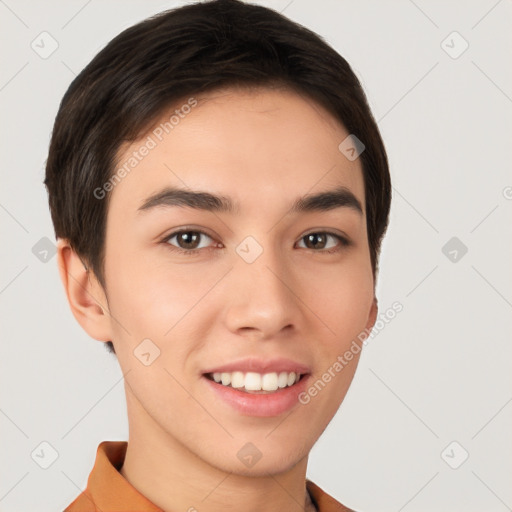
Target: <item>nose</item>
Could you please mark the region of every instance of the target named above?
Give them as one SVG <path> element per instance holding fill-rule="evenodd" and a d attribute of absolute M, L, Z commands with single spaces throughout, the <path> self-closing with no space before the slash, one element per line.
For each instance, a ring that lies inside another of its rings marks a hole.
<path fill-rule="evenodd" d="M 238 334 L 256 336 L 260 339 L 269 339 L 278 335 L 283 331 L 297 328 L 301 321 L 302 315 L 299 284 L 297 277 L 282 255 L 280 256 L 276 250 L 266 246 L 262 253 L 251 263 L 242 256 L 235 255 L 233 268 L 228 279 L 229 283 L 225 291 L 228 296 L 225 321 L 229 330 Z"/>

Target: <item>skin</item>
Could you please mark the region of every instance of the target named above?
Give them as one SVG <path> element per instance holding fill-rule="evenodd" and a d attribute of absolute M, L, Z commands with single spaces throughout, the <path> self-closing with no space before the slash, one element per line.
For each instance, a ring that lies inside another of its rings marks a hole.
<path fill-rule="evenodd" d="M 313 383 L 345 352 L 358 334 L 374 325 L 378 309 L 367 238 L 363 174 L 359 159 L 350 162 L 337 147 L 349 134 L 323 107 L 290 91 L 264 88 L 253 90 L 226 89 L 198 97 L 199 103 L 112 191 L 107 220 L 105 264 L 106 293 L 91 271 L 87 271 L 66 240 L 58 241 L 58 259 L 62 281 L 74 316 L 89 335 L 99 341 L 113 341 L 125 381 L 129 428 L 128 450 L 121 474 L 146 497 L 164 510 L 188 510 L 191 506 L 202 512 L 233 510 L 258 511 L 314 510 L 304 486 L 309 452 L 337 411 L 351 383 L 358 362 L 359 354 L 306 405 L 297 403 L 290 413 L 264 418 L 243 415 L 214 398 L 201 376 L 202 370 L 248 356 L 287 357 L 310 365 Z M 184 187 L 228 196 L 241 205 L 237 215 L 173 207 L 136 212 L 145 199 L 165 186 Z M 348 208 L 293 214 L 287 212 L 296 198 L 337 187 L 348 187 L 363 205 L 363 216 Z M 178 237 L 162 242 L 163 237 L 189 225 L 204 232 L 196 255 L 183 255 L 171 249 L 189 247 Z M 256 238 L 264 252 L 249 265 L 234 250 L 247 235 Z M 133 354 L 134 349 L 147 337 L 162 351 L 152 365 L 144 366 Z M 259 449 L 263 456 L 251 469 L 244 466 L 235 454 L 248 441 Z M 346 235 L 352 244 L 345 248 L 332 236 L 309 249 L 303 236 L 327 231 Z M 141 145 L 140 141 L 120 150 L 119 163 Z M 326 255 L 325 250 L 338 246 L 339 252 Z"/>

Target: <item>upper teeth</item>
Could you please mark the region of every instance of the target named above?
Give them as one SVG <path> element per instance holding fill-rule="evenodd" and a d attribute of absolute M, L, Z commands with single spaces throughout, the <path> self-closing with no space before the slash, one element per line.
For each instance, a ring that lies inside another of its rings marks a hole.
<path fill-rule="evenodd" d="M 217 372 L 213 373 L 213 377 L 214 381 L 223 385 L 235 388 L 244 388 L 250 391 L 275 391 L 276 389 L 294 385 L 300 378 L 300 374 L 293 372 L 284 372 L 276 373 L 276 372 L 261 374 L 253 372 L 246 373 L 239 371 L 234 372 Z"/>

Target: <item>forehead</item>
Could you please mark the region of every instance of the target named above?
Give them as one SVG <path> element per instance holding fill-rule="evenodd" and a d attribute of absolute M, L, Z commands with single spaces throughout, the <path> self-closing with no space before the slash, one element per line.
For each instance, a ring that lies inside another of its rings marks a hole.
<path fill-rule="evenodd" d="M 345 127 L 321 106 L 309 98 L 287 89 L 236 89 L 230 88 L 183 99 L 165 112 L 145 135 L 136 141 L 120 148 L 114 173 L 124 169 L 122 179 L 117 180 L 111 192 L 110 209 L 129 202 L 131 210 L 136 211 L 146 198 L 166 186 L 205 190 L 233 198 L 238 206 L 258 211 L 262 202 L 276 204 L 318 191 L 343 186 L 352 191 L 364 206 L 364 184 L 360 159 L 349 160 L 338 148 L 349 135 Z"/>

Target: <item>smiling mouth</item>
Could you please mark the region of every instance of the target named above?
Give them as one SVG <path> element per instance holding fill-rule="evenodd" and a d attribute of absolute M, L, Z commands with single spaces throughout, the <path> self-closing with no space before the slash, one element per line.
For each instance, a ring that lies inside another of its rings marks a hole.
<path fill-rule="evenodd" d="M 230 387 L 239 391 L 251 394 L 270 394 L 278 392 L 291 387 L 295 385 L 307 375 L 294 372 L 271 372 L 263 374 L 254 372 L 249 372 L 233 371 L 235 372 L 209 373 L 203 374 L 206 378 L 218 384 L 226 387 Z"/>

